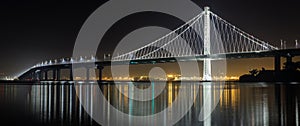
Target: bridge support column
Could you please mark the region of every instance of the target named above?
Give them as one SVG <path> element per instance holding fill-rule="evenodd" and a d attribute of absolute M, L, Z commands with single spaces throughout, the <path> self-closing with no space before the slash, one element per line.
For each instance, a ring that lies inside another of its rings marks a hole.
<path fill-rule="evenodd" d="M 41 77 L 40 72 L 40 70 L 35 70 L 33 73 L 33 80 L 35 81 L 39 81 L 40 79 L 40 75 Z"/>
<path fill-rule="evenodd" d="M 36 78 L 36 76 L 35 78 L 36 74 L 37 73 L 33 72 L 31 74 L 31 80 L 35 80 Z"/>
<path fill-rule="evenodd" d="M 33 71 L 30 76 L 31 80 L 35 81 L 36 77 L 35 76 L 35 71 Z"/>
<path fill-rule="evenodd" d="M 71 66 L 70 71 L 69 75 L 70 73 L 69 77 L 69 80 L 72 81 L 73 81 L 73 71 Z"/>
<path fill-rule="evenodd" d="M 42 79 L 41 75 L 42 75 L 40 70 L 36 70 L 38 71 L 35 71 L 35 80 L 40 81 Z"/>
<path fill-rule="evenodd" d="M 44 81 L 45 79 L 47 82 L 48 78 L 48 71 L 46 70 L 44 71 L 43 71 L 45 75 L 44 77 Z"/>
<path fill-rule="evenodd" d="M 97 66 L 97 68 L 99 71 L 99 80 L 101 83 L 102 79 L 102 71 L 104 67 L 102 66 Z"/>
<path fill-rule="evenodd" d="M 209 7 L 205 7 L 204 14 L 204 55 L 209 55 L 211 54 L 210 43 L 210 14 Z M 204 59 L 203 64 L 203 81 L 210 81 L 212 80 L 211 69 L 211 59 Z"/>
<path fill-rule="evenodd" d="M 281 69 L 281 56 L 277 55 L 274 57 L 274 62 L 275 76 L 275 80 L 279 78 L 279 76 Z"/>
<path fill-rule="evenodd" d="M 292 63 L 292 56 L 287 56 L 286 59 L 286 63 Z"/>
<path fill-rule="evenodd" d="M 274 58 L 274 68 L 276 72 L 279 72 L 281 69 L 281 57 L 278 55 L 277 54 Z"/>
<path fill-rule="evenodd" d="M 52 80 L 55 81 L 56 79 L 56 75 L 57 77 L 56 73 L 56 69 L 53 69 L 52 72 L 53 73 L 52 76 Z"/>
<path fill-rule="evenodd" d="M 87 69 L 86 67 L 86 81 L 89 81 L 90 79 L 90 73 L 88 72 L 90 72 L 88 67 Z"/>
<path fill-rule="evenodd" d="M 39 80 L 40 80 L 44 79 L 42 77 L 42 71 L 39 71 L 38 76 L 39 76 Z"/>
<path fill-rule="evenodd" d="M 52 81 L 60 81 L 60 69 L 53 69 L 52 72 Z M 47 80 L 49 80 L 48 78 Z"/>
<path fill-rule="evenodd" d="M 56 69 L 57 75 L 56 76 L 56 80 L 60 81 L 61 80 L 60 77 L 60 72 L 61 74 L 60 69 Z"/>

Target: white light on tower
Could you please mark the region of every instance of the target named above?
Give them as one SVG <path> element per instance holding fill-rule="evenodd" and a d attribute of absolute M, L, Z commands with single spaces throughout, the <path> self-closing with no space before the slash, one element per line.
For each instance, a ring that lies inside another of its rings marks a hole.
<path fill-rule="evenodd" d="M 211 49 L 209 48 L 211 48 L 210 44 L 211 46 L 210 35 L 210 14 L 209 7 L 205 7 L 204 10 L 204 55 L 210 55 L 211 53 Z M 203 64 L 203 80 L 206 81 L 210 81 L 212 80 L 211 71 L 211 59 L 204 59 Z"/>
<path fill-rule="evenodd" d="M 282 39 L 280 45 L 281 43 L 281 49 L 283 49 L 283 41 Z"/>

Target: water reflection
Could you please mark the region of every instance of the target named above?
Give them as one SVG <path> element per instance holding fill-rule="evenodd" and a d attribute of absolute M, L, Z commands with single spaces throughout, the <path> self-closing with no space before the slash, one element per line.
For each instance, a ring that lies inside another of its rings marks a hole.
<path fill-rule="evenodd" d="M 195 100 L 191 108 L 176 125 L 267 125 L 298 125 L 299 121 L 299 85 L 289 84 L 257 83 L 239 83 L 233 82 L 227 83 L 224 87 L 218 83 L 213 83 L 206 87 L 205 83 L 172 83 L 162 84 L 156 83 L 151 87 L 154 91 L 157 88 L 164 88 L 161 94 L 148 101 L 139 101 L 128 98 L 127 96 L 135 95 L 131 86 L 125 82 L 114 84 L 104 84 L 100 85 L 94 84 L 52 84 L 16 85 L 0 84 L 0 104 L 12 107 L 20 106 L 26 110 L 21 112 L 30 113 L 33 119 L 43 124 L 58 125 L 64 124 L 73 125 L 97 125 L 97 124 L 88 113 L 95 114 L 97 107 L 102 107 L 103 112 L 101 114 L 109 121 L 113 111 L 110 108 L 93 104 L 95 100 L 100 99 L 96 97 L 97 88 L 100 88 L 109 104 L 123 113 L 135 116 L 146 116 L 159 113 L 172 105 L 178 97 L 180 88 L 192 89 L 184 93 L 184 97 Z M 210 95 L 211 102 L 206 105 L 216 106 L 209 119 L 205 121 L 199 121 L 199 117 L 201 109 L 207 100 L 204 100 L 206 92 L 210 88 Z M 176 109 L 181 113 L 189 105 L 185 102 L 170 110 Z M 137 88 L 142 89 L 148 88 L 150 84 L 146 83 L 136 83 Z M 168 111 L 164 117 L 167 120 L 172 118 L 172 111 Z M 129 125 L 135 124 L 139 120 L 129 119 Z M 0 117 L 8 115 L 13 111 L 5 111 Z M 224 89 L 220 96 L 217 92 Z M 115 120 L 115 124 L 124 125 Z M 88 106 L 83 108 L 81 104 Z M 153 119 L 153 124 L 157 124 Z M 21 119 L 18 116 L 16 120 Z M 79 102 L 81 99 L 84 103 Z"/>

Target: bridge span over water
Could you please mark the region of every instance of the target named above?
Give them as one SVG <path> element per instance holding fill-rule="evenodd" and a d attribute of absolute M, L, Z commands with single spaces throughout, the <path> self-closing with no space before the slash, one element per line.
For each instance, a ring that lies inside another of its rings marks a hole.
<path fill-rule="evenodd" d="M 65 58 L 58 60 L 52 60 L 43 62 L 36 65 L 29 69 L 19 76 L 19 80 L 44 81 L 53 80 L 57 81 L 68 80 L 73 80 L 73 68 L 84 68 L 86 71 L 86 80 L 90 80 L 90 76 L 89 74 L 91 69 L 96 69 L 97 73 L 97 77 L 101 82 L 102 74 L 102 70 L 105 66 L 120 65 L 151 64 L 177 62 L 202 61 L 203 63 L 203 75 L 202 77 L 204 81 L 208 81 L 212 80 L 212 76 L 211 72 L 213 60 L 235 59 L 250 58 L 255 58 L 274 57 L 274 67 L 275 71 L 280 71 L 280 58 L 285 57 L 288 62 L 292 62 L 292 58 L 300 55 L 300 49 L 288 49 L 280 50 L 276 47 L 249 34 L 231 24 L 210 11 L 208 7 L 205 7 L 204 11 L 173 31 L 162 37 L 142 47 L 120 55 L 113 55 L 110 60 L 98 60 L 92 56 L 88 58 L 78 57 L 80 58 Z M 61 76 L 62 72 L 70 74 L 66 77 L 62 78 Z"/>

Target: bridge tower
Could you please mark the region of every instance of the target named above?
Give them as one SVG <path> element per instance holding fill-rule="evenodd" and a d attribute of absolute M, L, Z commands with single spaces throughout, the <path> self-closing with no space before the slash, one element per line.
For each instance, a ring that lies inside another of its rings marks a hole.
<path fill-rule="evenodd" d="M 204 7 L 204 55 L 210 55 L 211 53 L 211 48 L 210 44 L 211 46 L 210 35 L 210 14 L 209 7 Z M 210 81 L 212 80 L 211 71 L 211 59 L 204 59 L 203 64 L 203 81 Z"/>

